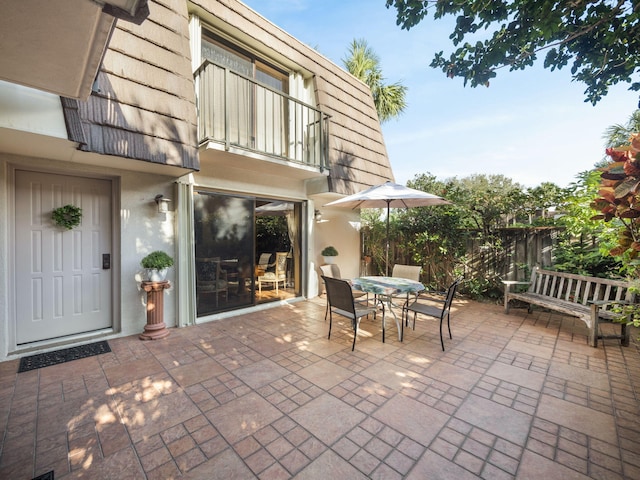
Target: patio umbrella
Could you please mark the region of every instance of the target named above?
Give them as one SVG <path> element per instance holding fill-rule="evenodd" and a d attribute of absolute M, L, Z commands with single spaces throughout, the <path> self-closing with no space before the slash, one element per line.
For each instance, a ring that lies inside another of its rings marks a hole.
<path fill-rule="evenodd" d="M 386 183 L 372 187 L 363 191 L 326 204 L 325 206 L 331 206 L 355 209 L 366 208 L 386 208 L 387 212 L 386 223 L 386 274 L 388 277 L 389 255 L 389 220 L 390 208 L 403 208 L 449 204 L 452 203 L 438 196 L 388 181 Z"/>
<path fill-rule="evenodd" d="M 256 207 L 255 211 L 257 216 L 284 216 L 288 213 L 293 211 L 294 206 L 292 202 L 278 201 L 266 203 L 260 206 Z"/>

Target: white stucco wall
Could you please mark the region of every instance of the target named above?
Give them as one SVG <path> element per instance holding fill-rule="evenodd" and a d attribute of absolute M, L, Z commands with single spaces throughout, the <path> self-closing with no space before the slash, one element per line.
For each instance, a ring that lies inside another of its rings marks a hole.
<path fill-rule="evenodd" d="M 163 250 L 176 259 L 175 236 L 175 197 L 173 178 L 142 173 L 121 172 L 121 179 L 120 237 L 122 242 L 121 253 L 122 334 L 132 334 L 141 332 L 146 322 L 144 306 L 145 296 L 139 289 L 139 283 L 142 279 L 143 270 L 139 261 L 149 253 L 155 250 Z M 176 281 L 175 268 L 170 268 L 166 279 L 172 283 L 172 288 L 165 290 L 164 321 L 168 327 L 176 326 Z M 172 200 L 168 213 L 159 213 L 154 197 L 159 193 Z"/>
<path fill-rule="evenodd" d="M 319 266 L 325 263 L 321 254 L 322 249 L 330 245 L 335 247 L 340 255 L 335 259 L 343 278 L 354 278 L 359 276 L 361 252 L 359 229 L 360 221 L 359 211 L 355 211 L 347 209 L 330 209 L 321 207 L 323 223 L 315 223 L 315 247 L 312 259 L 316 264 L 316 274 L 319 274 Z"/>

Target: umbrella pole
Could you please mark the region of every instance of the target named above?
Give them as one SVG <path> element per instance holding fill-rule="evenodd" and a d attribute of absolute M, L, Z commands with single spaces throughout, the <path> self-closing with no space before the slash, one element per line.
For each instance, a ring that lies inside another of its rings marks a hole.
<path fill-rule="evenodd" d="M 390 231 L 389 222 L 390 204 L 390 200 L 387 200 L 387 212 L 386 233 L 386 267 L 385 276 L 389 275 L 388 269 L 389 265 L 389 241 Z"/>

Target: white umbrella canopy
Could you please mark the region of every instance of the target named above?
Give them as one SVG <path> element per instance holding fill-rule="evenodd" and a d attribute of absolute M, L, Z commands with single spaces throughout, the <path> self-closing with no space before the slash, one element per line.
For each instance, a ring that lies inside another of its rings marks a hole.
<path fill-rule="evenodd" d="M 260 206 L 256 207 L 255 211 L 257 216 L 283 216 L 288 213 L 293 211 L 294 207 L 293 203 L 289 202 L 279 201 L 272 202 L 266 203 Z"/>
<path fill-rule="evenodd" d="M 443 198 L 432 194 L 388 181 L 384 184 L 371 187 L 363 191 L 326 204 L 327 207 L 331 206 L 355 209 L 368 208 L 387 208 L 386 231 L 387 235 L 386 244 L 386 275 L 388 275 L 389 259 L 389 218 L 390 208 L 405 208 L 438 205 L 443 205 L 452 203 Z"/>

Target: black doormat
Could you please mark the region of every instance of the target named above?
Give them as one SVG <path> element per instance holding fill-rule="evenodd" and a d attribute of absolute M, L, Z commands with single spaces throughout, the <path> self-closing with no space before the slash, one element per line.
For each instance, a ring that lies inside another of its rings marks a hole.
<path fill-rule="evenodd" d="M 99 342 L 72 347 L 56 351 L 39 354 L 21 358 L 18 373 L 20 373 L 32 370 L 58 364 L 105 353 L 112 352 L 106 340 Z"/>
<path fill-rule="evenodd" d="M 54 480 L 54 472 L 53 470 L 33 478 L 33 480 Z"/>

